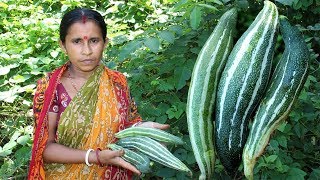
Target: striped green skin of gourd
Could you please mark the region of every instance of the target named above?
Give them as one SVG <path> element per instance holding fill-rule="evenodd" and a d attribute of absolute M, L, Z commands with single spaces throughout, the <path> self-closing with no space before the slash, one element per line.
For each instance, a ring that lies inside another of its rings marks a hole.
<path fill-rule="evenodd" d="M 242 153 L 248 134 L 248 124 L 250 117 L 261 98 L 266 88 L 271 71 L 272 61 L 276 42 L 278 15 L 277 7 L 271 1 L 265 1 L 264 6 L 250 26 L 237 42 L 230 54 L 225 68 L 223 72 L 218 86 L 217 95 L 215 123 L 215 141 L 217 154 L 222 163 L 229 175 L 233 176 L 236 172 L 241 162 Z"/>
<path fill-rule="evenodd" d="M 285 45 L 285 50 L 271 78 L 269 87 L 264 98 L 261 102 L 254 118 L 252 127 L 246 144 L 244 149 L 243 156 L 244 168 L 245 176 L 249 179 L 253 179 L 253 169 L 257 159 L 263 152 L 269 140 L 271 135 L 274 131 L 287 117 L 295 100 L 299 95 L 307 77 L 308 65 L 310 56 L 308 48 L 301 33 L 299 31 L 297 27 L 291 26 L 286 17 L 280 15 L 280 31 L 283 37 Z"/>
<path fill-rule="evenodd" d="M 187 106 L 186 110 L 189 134 L 191 143 L 196 160 L 201 172 L 200 179 L 210 179 L 214 172 L 215 154 L 214 148 L 213 127 L 213 114 L 216 91 L 217 86 L 220 75 L 225 65 L 228 56 L 233 46 L 233 39 L 237 18 L 237 10 L 233 8 L 223 14 L 210 36 L 202 48 L 199 54 L 193 69 L 191 81 L 188 94 Z"/>
<path fill-rule="evenodd" d="M 116 142 L 116 144 L 125 148 L 134 149 L 137 151 L 141 152 L 146 155 L 152 160 L 170 168 L 172 168 L 178 170 L 187 172 L 191 175 L 193 174 L 192 173 L 190 169 L 182 162 L 177 158 L 164 146 L 157 141 L 151 138 L 143 136 L 137 136 L 135 137 L 128 137 L 120 139 Z"/>
<path fill-rule="evenodd" d="M 181 138 L 162 130 L 154 128 L 142 127 L 132 127 L 125 129 L 115 134 L 115 137 L 118 138 L 122 138 L 134 136 L 146 136 L 161 142 L 173 144 L 177 144 L 181 145 L 185 143 L 184 142 Z"/>
<path fill-rule="evenodd" d="M 147 173 L 151 171 L 150 164 L 151 163 L 149 158 L 145 155 L 139 152 L 136 152 L 126 148 L 124 148 L 116 144 L 108 144 L 107 147 L 113 150 L 122 150 L 122 148 L 125 152 L 125 153 L 122 157 L 124 160 L 130 163 L 136 167 L 139 171 L 143 173 Z"/>

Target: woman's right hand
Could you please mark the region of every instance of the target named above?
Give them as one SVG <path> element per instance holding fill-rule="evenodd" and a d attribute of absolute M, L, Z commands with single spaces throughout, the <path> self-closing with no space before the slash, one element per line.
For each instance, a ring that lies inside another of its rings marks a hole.
<path fill-rule="evenodd" d="M 124 150 L 116 150 L 114 151 L 106 149 L 101 151 L 97 153 L 99 153 L 99 159 L 102 164 L 107 165 L 113 165 L 121 167 L 129 170 L 138 175 L 142 174 L 141 173 L 137 168 L 120 157 L 124 155 Z M 93 155 L 96 156 L 96 153 L 94 152 L 90 152 L 95 154 Z M 97 156 L 96 159 L 97 161 Z"/>

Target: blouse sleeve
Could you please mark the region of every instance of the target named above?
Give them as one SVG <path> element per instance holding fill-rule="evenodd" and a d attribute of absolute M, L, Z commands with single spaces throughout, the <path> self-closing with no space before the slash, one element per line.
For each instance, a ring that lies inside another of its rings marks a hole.
<path fill-rule="evenodd" d="M 57 95 L 55 96 L 51 105 L 49 108 L 49 112 L 58 113 L 59 111 L 58 96 L 57 89 L 55 93 Z"/>

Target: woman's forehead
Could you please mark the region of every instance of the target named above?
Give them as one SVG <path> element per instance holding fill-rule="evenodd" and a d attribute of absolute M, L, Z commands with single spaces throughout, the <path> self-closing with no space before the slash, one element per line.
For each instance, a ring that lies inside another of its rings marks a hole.
<path fill-rule="evenodd" d="M 102 36 L 101 30 L 99 26 L 93 21 L 89 20 L 88 20 L 84 23 L 81 21 L 76 22 L 72 24 L 68 30 L 68 35 L 75 36 L 83 36 L 81 37 L 87 36 L 85 37 L 92 36 Z"/>

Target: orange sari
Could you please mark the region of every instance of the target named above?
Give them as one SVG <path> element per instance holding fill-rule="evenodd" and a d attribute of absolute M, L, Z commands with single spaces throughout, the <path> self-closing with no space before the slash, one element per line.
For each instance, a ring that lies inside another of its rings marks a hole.
<path fill-rule="evenodd" d="M 128 126 L 141 120 L 134 103 L 130 97 L 129 91 L 125 77 L 119 72 L 110 70 L 101 65 L 96 70 L 89 78 L 86 83 L 72 100 L 61 116 L 58 126 L 56 142 L 74 148 L 86 150 L 90 148 L 95 149 L 99 147 L 106 148 L 107 144 L 114 142 L 114 134 Z M 54 93 L 60 78 L 67 67 L 67 63 L 39 81 L 34 99 L 35 130 L 32 151 L 32 155 L 29 170 L 28 179 L 62 179 L 130 179 L 132 173 L 119 167 L 112 166 L 100 167 L 96 165 L 89 167 L 84 164 L 44 164 L 42 156 L 48 137 L 48 122 L 47 113 L 55 95 Z"/>

